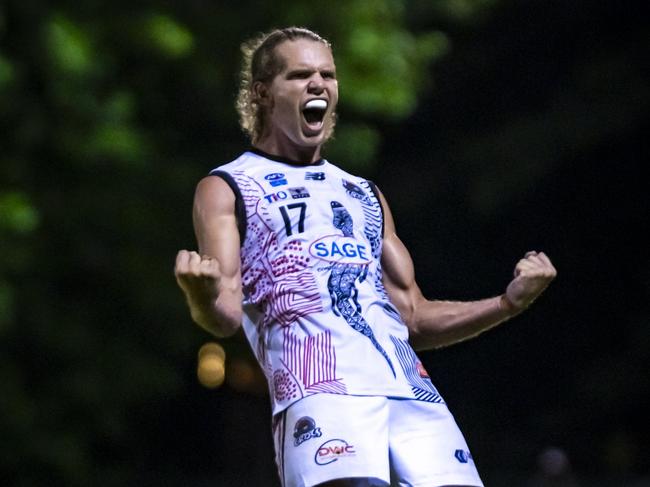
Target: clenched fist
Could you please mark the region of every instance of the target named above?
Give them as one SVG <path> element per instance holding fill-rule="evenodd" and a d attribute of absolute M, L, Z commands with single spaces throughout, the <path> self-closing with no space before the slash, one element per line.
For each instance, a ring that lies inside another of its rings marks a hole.
<path fill-rule="evenodd" d="M 239 274 L 229 276 L 225 271 L 229 267 L 222 268 L 219 260 L 213 257 L 203 256 L 194 251 L 181 250 L 177 254 L 174 273 L 178 284 L 184 293 L 193 320 L 198 324 L 216 336 L 223 337 L 232 335 L 240 326 L 242 310 L 242 298 Z"/>
<path fill-rule="evenodd" d="M 194 251 L 182 250 L 178 252 L 175 265 L 175 276 L 178 284 L 190 301 L 203 301 L 203 299 L 216 299 L 219 294 L 219 289 L 221 278 L 220 266 L 217 259 L 207 256 L 202 256 Z"/>
<path fill-rule="evenodd" d="M 505 297 L 514 312 L 520 312 L 529 306 L 544 290 L 556 276 L 557 272 L 550 260 L 544 252 L 529 251 L 525 255 L 517 264 L 514 271 L 514 278 L 508 285 L 505 293 Z"/>
<path fill-rule="evenodd" d="M 202 256 L 194 251 L 180 250 L 177 255 L 175 267 L 175 275 L 177 283 L 184 293 L 194 321 L 205 327 L 209 323 L 214 321 L 213 316 L 214 305 L 220 293 L 220 287 L 222 276 L 218 259 Z"/>

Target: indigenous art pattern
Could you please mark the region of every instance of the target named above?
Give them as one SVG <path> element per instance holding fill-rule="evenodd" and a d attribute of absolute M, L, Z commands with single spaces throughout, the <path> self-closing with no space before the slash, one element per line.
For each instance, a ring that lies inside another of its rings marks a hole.
<path fill-rule="evenodd" d="M 284 328 L 284 344 L 282 362 L 285 366 L 303 386 L 306 393 L 315 393 L 319 392 L 345 394 L 346 390 L 345 386 L 336 376 L 336 353 L 331 341 L 331 333 L 327 331 L 314 336 L 310 336 L 300 339 L 288 328 Z"/>
<path fill-rule="evenodd" d="M 395 377 L 395 371 L 393 365 L 386 352 L 377 340 L 370 326 L 363 317 L 361 313 L 361 307 L 357 300 L 358 290 L 355 285 L 355 281 L 364 282 L 368 269 L 367 265 L 355 264 L 335 263 L 332 267 L 330 276 L 327 285 L 332 301 L 333 312 L 338 316 L 342 316 L 352 328 L 368 338 L 376 349 L 384 356 Z M 333 226 L 342 231 L 343 237 L 354 237 L 352 229 L 353 225 L 352 217 L 346 209 L 338 201 L 330 201 L 333 214 Z"/>
<path fill-rule="evenodd" d="M 367 181 L 360 182 L 363 188 L 343 179 L 343 185 L 349 195 L 361 201 L 365 220 L 364 233 L 371 245 L 371 251 L 373 258 L 380 262 L 381 260 L 383 229 L 383 218 L 380 201 L 374 205 L 368 195 L 373 190 Z M 382 280 L 383 275 L 381 265 L 379 263 L 375 276 L 374 283 L 377 293 L 386 303 L 383 309 L 394 318 L 400 321 L 399 313 L 389 301 L 390 301 Z"/>
<path fill-rule="evenodd" d="M 276 235 L 269 231 L 271 218 L 266 209 L 260 206 L 264 192 L 257 182 L 241 172 L 234 172 L 233 176 L 241 192 L 246 208 L 248 227 L 248 235 L 244 244 L 242 268 L 243 285 L 251 303 L 261 303 L 266 319 L 261 325 L 265 326 L 272 322 L 277 322 L 283 326 L 288 326 L 300 317 L 323 310 L 315 278 L 307 268 L 307 263 L 302 251 L 302 243 L 297 240 L 288 241 L 280 247 Z M 273 296 L 274 300 L 268 300 L 267 296 Z"/>
<path fill-rule="evenodd" d="M 444 403 L 443 399 L 431 381 L 426 371 L 420 361 L 407 341 L 391 336 L 391 339 L 394 343 L 398 360 L 415 396 L 416 399 L 423 401 L 435 403 Z"/>

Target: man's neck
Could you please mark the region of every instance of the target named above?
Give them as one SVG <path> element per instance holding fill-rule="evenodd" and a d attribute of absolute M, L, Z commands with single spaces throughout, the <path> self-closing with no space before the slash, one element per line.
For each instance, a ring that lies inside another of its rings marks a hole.
<path fill-rule="evenodd" d="M 271 140 L 267 138 L 253 145 L 255 148 L 261 151 L 274 156 L 278 158 L 285 159 L 298 163 L 301 163 L 307 165 L 317 162 L 321 159 L 320 151 L 321 147 L 320 145 L 312 147 L 304 147 L 286 144 L 279 144 L 275 141 Z"/>

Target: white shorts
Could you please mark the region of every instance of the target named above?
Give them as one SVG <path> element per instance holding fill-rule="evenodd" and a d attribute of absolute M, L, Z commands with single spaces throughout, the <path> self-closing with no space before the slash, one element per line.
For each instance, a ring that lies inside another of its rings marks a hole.
<path fill-rule="evenodd" d="M 410 487 L 418 486 L 429 487 L 450 485 L 483 486 L 464 438 L 446 405 L 415 400 L 368 396 L 353 396 L 330 394 L 317 394 L 300 400 L 274 417 L 273 426 L 277 465 L 283 487 L 309 487 L 331 480 L 345 478 L 357 478 L 359 487 L 381 486 Z"/>

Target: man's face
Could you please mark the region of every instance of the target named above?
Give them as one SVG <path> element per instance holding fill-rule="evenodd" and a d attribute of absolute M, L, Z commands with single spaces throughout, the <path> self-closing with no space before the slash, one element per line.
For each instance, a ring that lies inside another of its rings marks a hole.
<path fill-rule="evenodd" d="M 334 60 L 330 49 L 321 42 L 303 39 L 292 41 L 285 41 L 276 47 L 276 52 L 284 61 L 285 67 L 272 81 L 268 87 L 268 99 L 269 107 L 268 116 L 270 141 L 289 158 L 295 149 L 315 148 L 323 144 L 332 133 L 334 120 L 333 114 L 338 100 L 338 88 Z"/>

